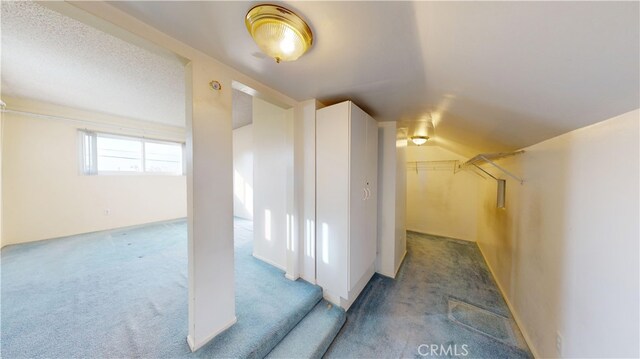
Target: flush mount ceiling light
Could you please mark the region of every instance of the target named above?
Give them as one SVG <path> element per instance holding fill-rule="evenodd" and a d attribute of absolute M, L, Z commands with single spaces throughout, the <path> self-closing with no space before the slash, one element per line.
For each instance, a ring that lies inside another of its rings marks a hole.
<path fill-rule="evenodd" d="M 411 141 L 416 145 L 420 146 L 427 142 L 427 140 L 430 138 L 427 136 L 413 136 L 412 138 L 411 136 Z"/>
<path fill-rule="evenodd" d="M 245 22 L 247 29 L 260 49 L 266 54 L 275 59 L 277 63 L 284 61 L 293 61 L 297 59 L 309 49 L 313 42 L 313 36 L 310 28 L 297 14 L 281 6 L 269 4 L 258 5 L 250 9 L 245 18 Z"/>

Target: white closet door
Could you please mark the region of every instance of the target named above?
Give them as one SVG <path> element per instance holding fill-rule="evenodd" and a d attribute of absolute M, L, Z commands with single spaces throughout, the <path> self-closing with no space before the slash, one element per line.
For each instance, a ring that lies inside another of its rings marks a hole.
<path fill-rule="evenodd" d="M 349 172 L 349 103 L 346 102 L 318 110 L 316 114 L 316 179 L 317 183 L 316 192 L 316 249 L 317 283 L 333 295 L 338 295 L 346 298 L 348 294 L 348 278 L 347 273 L 348 267 L 349 205 L 349 184 L 348 180 Z"/>

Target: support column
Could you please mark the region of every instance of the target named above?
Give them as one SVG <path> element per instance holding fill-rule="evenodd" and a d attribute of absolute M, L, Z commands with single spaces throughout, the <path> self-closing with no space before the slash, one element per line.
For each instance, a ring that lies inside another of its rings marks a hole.
<path fill-rule="evenodd" d="M 209 73 L 205 64 L 193 61 L 186 66 L 187 136 L 186 148 L 187 152 L 188 263 L 189 277 L 189 327 L 187 340 L 193 352 L 236 322 L 235 311 L 233 221 L 232 136 L 231 103 L 231 81 L 227 79 L 215 78 L 216 74 Z M 223 87 L 221 91 L 214 91 L 209 88 L 210 80 L 219 80 Z"/>

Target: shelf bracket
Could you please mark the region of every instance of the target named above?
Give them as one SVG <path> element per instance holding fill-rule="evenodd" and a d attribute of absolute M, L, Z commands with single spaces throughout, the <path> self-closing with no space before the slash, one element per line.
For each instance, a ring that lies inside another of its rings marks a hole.
<path fill-rule="evenodd" d="M 501 166 L 500 166 L 494 162 L 482 155 L 479 157 L 482 158 L 486 163 L 490 164 L 496 168 L 510 177 L 516 180 L 522 184 L 524 183 L 524 180 L 510 172 Z M 476 167 L 480 168 L 480 167 L 474 164 Z M 494 176 L 490 176 L 492 177 L 497 180 Z M 487 172 L 483 170 L 483 172 L 487 173 L 489 172 Z"/>
<path fill-rule="evenodd" d="M 487 175 L 496 180 L 498 180 L 498 178 L 497 178 L 490 173 L 479 166 L 475 164 L 472 165 L 475 167 L 486 174 Z"/>

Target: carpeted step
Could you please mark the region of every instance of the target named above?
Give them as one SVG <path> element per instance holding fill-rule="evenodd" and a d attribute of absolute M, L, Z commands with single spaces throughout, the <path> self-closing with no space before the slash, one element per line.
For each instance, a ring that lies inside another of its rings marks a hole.
<path fill-rule="evenodd" d="M 346 316 L 344 310 L 331 304 L 325 300 L 321 300 L 305 318 L 301 320 L 293 330 L 268 354 L 267 358 L 321 358 L 329 347 L 345 322 Z"/>

